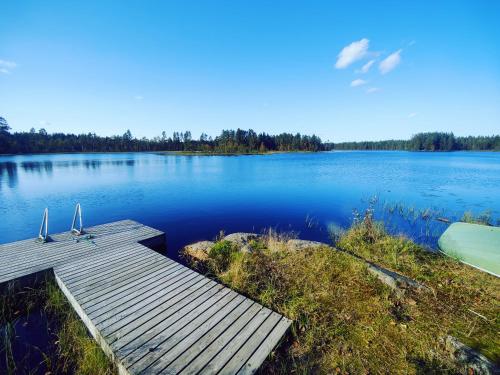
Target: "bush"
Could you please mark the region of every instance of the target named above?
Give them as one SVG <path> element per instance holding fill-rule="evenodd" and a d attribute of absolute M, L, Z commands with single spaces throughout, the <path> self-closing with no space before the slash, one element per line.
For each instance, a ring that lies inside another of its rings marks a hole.
<path fill-rule="evenodd" d="M 228 241 L 218 241 L 209 252 L 210 268 L 216 273 L 221 273 L 226 271 L 234 256 L 234 255 L 238 253 L 238 250 L 234 244 Z"/>

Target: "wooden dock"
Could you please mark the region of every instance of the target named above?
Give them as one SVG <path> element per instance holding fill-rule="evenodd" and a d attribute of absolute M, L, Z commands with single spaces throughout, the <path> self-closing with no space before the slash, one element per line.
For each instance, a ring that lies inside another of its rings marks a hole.
<path fill-rule="evenodd" d="M 52 235 L 52 242 L 40 243 L 33 239 L 0 245 L 0 284 L 45 271 L 53 272 L 57 283 L 93 336 L 110 358 L 116 363 L 120 374 L 246 374 L 255 372 L 280 340 L 290 325 L 289 320 L 228 288 L 148 248 L 165 243 L 164 233 L 136 222 L 125 220 L 84 229 L 86 234 L 77 239 L 69 232 Z"/>

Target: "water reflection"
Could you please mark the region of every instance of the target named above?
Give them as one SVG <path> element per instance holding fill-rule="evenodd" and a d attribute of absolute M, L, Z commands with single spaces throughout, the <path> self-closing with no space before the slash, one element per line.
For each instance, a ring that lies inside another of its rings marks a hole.
<path fill-rule="evenodd" d="M 18 185 L 17 164 L 18 163 L 10 162 L 0 162 L 0 191 L 6 181 L 8 188 L 14 188 Z"/>
<path fill-rule="evenodd" d="M 36 161 L 26 161 L 21 163 L 21 168 L 22 168 L 24 172 L 31 173 L 37 173 L 39 174 L 44 173 L 48 175 L 52 175 L 53 167 L 53 163 L 50 161 L 44 161 L 40 162 Z"/>
<path fill-rule="evenodd" d="M 18 169 L 27 174 L 35 174 L 41 176 L 52 177 L 54 170 L 69 168 L 74 169 L 82 168 L 82 169 L 95 171 L 105 166 L 120 167 L 124 166 L 133 167 L 140 162 L 142 164 L 147 164 L 148 160 L 143 160 L 139 161 L 133 158 L 123 159 L 110 159 L 110 160 L 94 158 L 94 159 L 44 160 L 32 160 L 14 161 L 18 157 L 14 157 L 12 161 L 4 161 L 0 162 L 0 190 L 4 185 L 10 188 L 14 188 L 19 184 Z M 55 158 L 55 156 L 48 156 Z"/>

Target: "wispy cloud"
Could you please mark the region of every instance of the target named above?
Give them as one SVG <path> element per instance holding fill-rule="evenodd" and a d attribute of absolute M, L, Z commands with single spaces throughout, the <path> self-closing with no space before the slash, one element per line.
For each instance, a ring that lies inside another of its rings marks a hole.
<path fill-rule="evenodd" d="M 354 42 L 343 48 L 339 54 L 338 53 L 337 60 L 335 66 L 338 69 L 342 69 L 347 67 L 354 62 L 359 60 L 366 56 L 368 50 L 369 44 L 369 40 L 365 38 Z"/>
<path fill-rule="evenodd" d="M 400 64 L 401 60 L 401 55 L 402 49 L 399 49 L 399 50 L 391 54 L 386 58 L 382 61 L 380 62 L 379 67 L 381 74 L 386 74 L 393 70 L 394 68 Z"/>
<path fill-rule="evenodd" d="M 13 69 L 16 68 L 17 64 L 15 62 L 11 61 L 1 60 L 0 58 L 0 73 L 6 74 L 10 74 Z"/>
<path fill-rule="evenodd" d="M 363 65 L 361 69 L 356 72 L 361 73 L 366 74 L 370 69 L 375 62 L 375 60 L 371 60 L 367 62 L 367 63 Z"/>
<path fill-rule="evenodd" d="M 412 118 L 418 115 L 416 114 L 418 113 L 412 112 L 414 113 L 410 113 L 408 116 L 408 118 Z"/>
<path fill-rule="evenodd" d="M 381 89 L 377 87 L 369 87 L 371 88 L 367 88 L 366 91 L 367 94 L 370 94 L 380 91 Z"/>
<path fill-rule="evenodd" d="M 141 101 L 145 98 L 141 95 L 137 95 L 133 97 L 135 98 L 134 99 L 138 101 Z"/>
<path fill-rule="evenodd" d="M 352 81 L 350 85 L 352 87 L 356 87 L 364 85 L 368 82 L 362 79 L 356 79 Z"/>

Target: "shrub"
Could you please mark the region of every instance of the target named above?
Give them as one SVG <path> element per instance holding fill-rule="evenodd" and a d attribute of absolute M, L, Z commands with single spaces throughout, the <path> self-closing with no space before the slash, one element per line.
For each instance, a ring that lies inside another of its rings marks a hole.
<path fill-rule="evenodd" d="M 234 255 L 238 253 L 238 250 L 235 245 L 228 241 L 223 240 L 216 243 L 209 252 L 210 267 L 214 273 L 221 273 L 226 271 Z"/>

